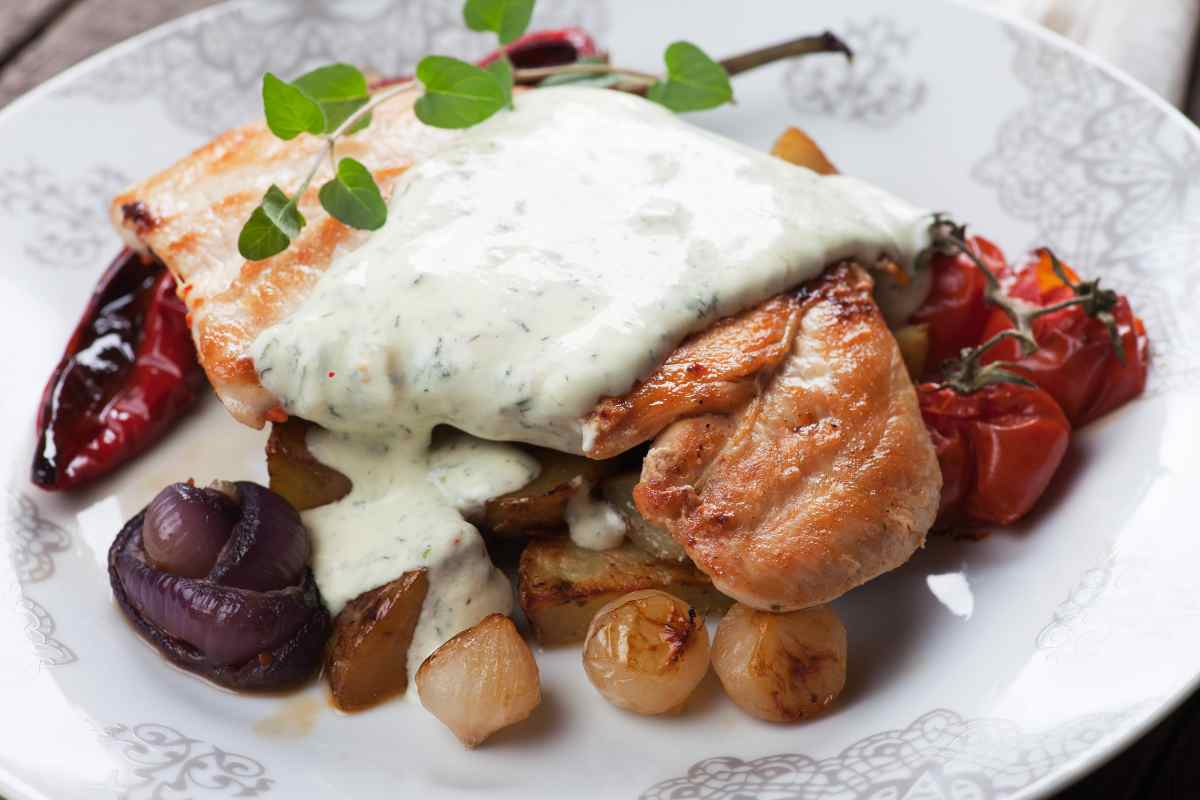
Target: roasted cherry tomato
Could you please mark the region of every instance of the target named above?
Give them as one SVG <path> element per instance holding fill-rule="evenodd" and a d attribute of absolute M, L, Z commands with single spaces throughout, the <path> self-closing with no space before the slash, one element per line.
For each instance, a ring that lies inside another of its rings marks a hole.
<path fill-rule="evenodd" d="M 975 346 L 981 342 L 990 311 L 986 298 L 987 281 L 973 261 L 964 254 L 952 255 L 938 254 L 931 259 L 930 266 L 933 271 L 933 283 L 927 299 L 911 318 L 911 323 L 928 325 L 929 349 L 926 360 L 926 370 L 936 373 L 945 360 L 957 357 L 962 349 Z M 975 236 L 968 239 L 969 245 L 998 280 L 1006 279 L 1008 270 L 1004 255 L 998 247 L 983 237 Z"/>
<path fill-rule="evenodd" d="M 144 263 L 135 253 L 126 249 L 105 272 L 44 391 L 37 421 L 38 441 L 31 473 L 33 483 L 45 489 L 70 489 L 104 475 L 156 441 L 190 408 L 206 383 L 187 326 L 185 305 L 176 295 L 174 279 L 160 262 Z"/>
<path fill-rule="evenodd" d="M 983 364 L 1000 360 L 1011 362 L 1010 369 L 1032 381 L 1054 397 L 1074 426 L 1082 426 L 1123 404 L 1143 391 L 1148 373 L 1148 342 L 1142 321 L 1134 315 L 1127 298 L 1110 293 L 1109 314 L 1122 344 L 1123 359 L 1116 353 L 1108 327 L 1101 317 L 1090 315 L 1083 306 L 1070 306 L 1033 319 L 1032 330 L 1039 347 L 1032 355 L 1022 356 L 1017 343 L 1012 340 L 1002 342 L 982 356 Z M 1069 267 L 1061 266 L 1069 284 L 1055 273 L 1049 251 L 1041 251 L 1037 259 L 1019 270 L 1008 291 L 1011 296 L 1038 307 L 1047 307 L 1075 297 L 1077 292 L 1071 287 L 1083 285 Z M 993 309 L 983 332 L 983 339 L 1013 326 L 1009 319 L 1000 309 Z"/>
<path fill-rule="evenodd" d="M 1071 428 L 1068 420 L 1052 397 L 1041 389 L 1013 383 L 993 383 L 966 394 L 939 384 L 927 383 L 917 387 L 922 415 L 937 453 L 944 480 L 936 527 L 943 528 L 964 524 L 1010 524 L 1028 512 L 1043 493 L 1065 455 Z"/>

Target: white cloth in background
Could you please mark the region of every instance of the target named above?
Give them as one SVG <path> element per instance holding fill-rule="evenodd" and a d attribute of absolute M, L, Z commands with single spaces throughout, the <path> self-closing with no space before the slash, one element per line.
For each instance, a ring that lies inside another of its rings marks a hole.
<path fill-rule="evenodd" d="M 1177 106 L 1185 105 L 1189 77 L 1193 66 L 1193 48 L 1200 29 L 1200 0 L 973 0 L 978 4 L 1010 11 L 1036 21 L 1078 43 L 1127 72 Z"/>

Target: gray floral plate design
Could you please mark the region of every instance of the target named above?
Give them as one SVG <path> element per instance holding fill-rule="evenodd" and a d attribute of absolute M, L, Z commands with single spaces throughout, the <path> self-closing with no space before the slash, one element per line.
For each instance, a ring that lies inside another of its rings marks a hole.
<path fill-rule="evenodd" d="M 318 686 L 290 697 L 238 697 L 172 669 L 130 633 L 111 603 L 103 559 L 115 531 L 165 483 L 189 477 L 265 479 L 263 433 L 241 428 L 211 401 L 158 448 L 111 479 L 74 496 L 42 493 L 27 482 L 39 392 L 98 274 L 119 245 L 105 218 L 105 200 L 127 182 L 163 167 L 222 130 L 256 114 L 259 76 L 268 69 L 287 75 L 332 59 L 356 62 L 385 73 L 405 72 L 426 52 L 480 53 L 488 41 L 458 24 L 458 3 L 427 0 L 306 1 L 229 3 L 140 36 L 67 72 L 0 113 L 0 331 L 5 351 L 0 517 L 0 794 L 9 800 L 396 797 L 625 797 L 652 800 L 976 800 L 1044 797 L 1128 744 L 1196 686 L 1200 670 L 1200 600 L 1192 567 L 1200 558 L 1192 500 L 1200 475 L 1200 290 L 1200 131 L 1147 91 L 1049 34 L 942 0 L 844 0 L 838 3 L 572 0 L 540 0 L 538 25 L 584 24 L 624 63 L 652 69 L 666 41 L 688 37 L 717 55 L 825 27 L 841 32 L 860 53 L 852 65 L 830 57 L 778 65 L 736 79 L 737 106 L 694 116 L 696 122 L 764 149 L 788 124 L 806 128 L 845 172 L 864 176 L 931 208 L 950 209 L 1016 257 L 1042 243 L 1129 294 L 1153 338 L 1153 373 L 1147 395 L 1082 432 L 1041 509 L 1025 523 L 974 543 L 935 538 L 908 565 L 837 601 L 850 633 L 850 681 L 837 711 L 803 725 L 773 726 L 745 718 L 709 676 L 683 714 L 664 719 L 631 717 L 605 704 L 587 684 L 574 649 L 539 652 L 545 700 L 534 719 L 469 753 L 416 704 L 401 701 L 354 717 L 333 712 Z"/>

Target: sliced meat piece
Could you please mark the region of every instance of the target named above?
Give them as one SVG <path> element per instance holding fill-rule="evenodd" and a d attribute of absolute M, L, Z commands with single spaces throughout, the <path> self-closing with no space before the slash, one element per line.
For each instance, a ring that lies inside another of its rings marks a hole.
<path fill-rule="evenodd" d="M 649 439 L 680 417 L 737 409 L 757 393 L 756 377 L 761 371 L 773 369 L 787 356 L 799 327 L 801 304 L 799 295 L 787 294 L 774 297 L 745 312 L 720 320 L 707 329 L 688 338 L 667 359 L 663 365 L 624 396 L 603 398 L 585 422 L 587 456 L 598 459 L 610 458 Z"/>
<path fill-rule="evenodd" d="M 921 544 L 936 515 L 941 482 L 937 460 L 919 413 L 916 397 L 896 344 L 871 297 L 871 279 L 859 267 L 844 265 L 832 268 L 802 289 L 799 331 L 785 360 L 772 372 L 759 374 L 760 392 L 729 414 L 713 414 L 678 420 L 657 437 L 646 459 L 634 499 L 646 519 L 667 529 L 722 592 L 752 606 L 768 610 L 792 610 L 823 603 L 903 563 Z"/>
<path fill-rule="evenodd" d="M 237 241 L 241 227 L 273 182 L 290 195 L 301 183 L 324 144 L 320 138 L 303 134 L 287 142 L 276 138 L 261 121 L 226 132 L 162 172 L 134 186 L 114 199 L 109 214 L 126 241 L 141 252 L 153 251 L 175 275 L 190 312 L 191 328 L 202 365 L 219 396 L 233 415 L 242 422 L 259 428 L 277 400 L 260 384 L 248 351 L 257 334 L 298 307 L 337 253 L 358 248 L 369 232 L 353 230 L 332 218 L 318 205 L 317 190 L 331 176 L 329 163 L 322 164 L 299 206 L 309 223 L 287 251 L 265 261 L 247 262 L 238 254 Z M 411 110 L 417 92 L 386 102 L 374 111 L 371 127 L 338 141 L 337 157 L 350 156 L 367 165 L 386 198 L 400 175 L 416 160 L 425 157 L 456 134 L 420 124 Z"/>

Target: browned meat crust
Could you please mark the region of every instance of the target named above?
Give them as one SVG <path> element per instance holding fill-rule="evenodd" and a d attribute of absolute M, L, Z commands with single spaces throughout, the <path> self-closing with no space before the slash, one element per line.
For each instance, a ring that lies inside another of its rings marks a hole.
<path fill-rule="evenodd" d="M 668 529 L 720 590 L 751 606 L 772 610 L 797 609 L 825 602 L 903 563 L 922 543 L 936 513 L 941 481 L 937 460 L 919 414 L 916 397 L 896 345 L 871 297 L 871 279 L 858 267 L 842 265 L 829 270 L 802 290 L 799 329 L 787 358 L 772 372 L 759 374 L 757 394 L 729 413 L 691 417 L 675 422 L 658 437 L 647 456 L 634 498 L 646 518 Z"/>

